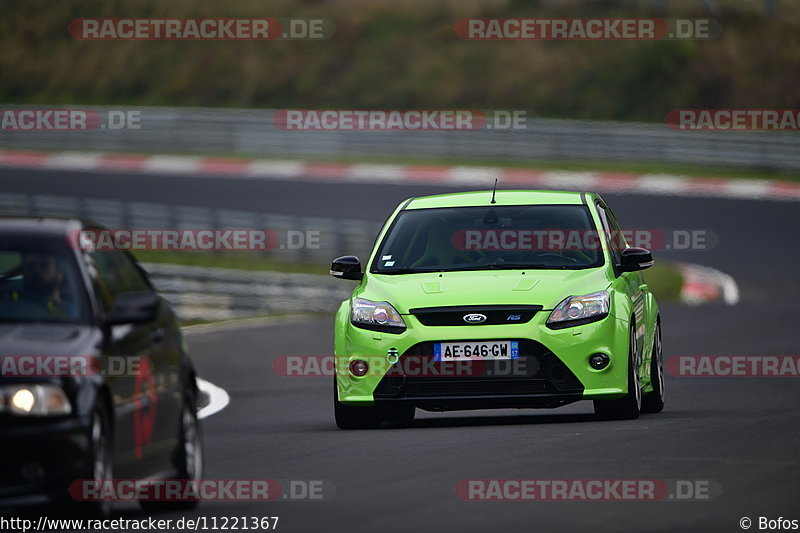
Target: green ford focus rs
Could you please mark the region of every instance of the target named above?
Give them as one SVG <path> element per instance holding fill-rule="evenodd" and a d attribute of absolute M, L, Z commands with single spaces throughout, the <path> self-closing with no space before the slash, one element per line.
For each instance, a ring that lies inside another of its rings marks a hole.
<path fill-rule="evenodd" d="M 658 306 L 640 272 L 654 263 L 650 251 L 629 246 L 613 214 L 600 196 L 590 193 L 543 191 L 482 191 L 413 198 L 401 203 L 384 224 L 366 266 L 353 256 L 340 257 L 332 262 L 331 275 L 359 282 L 350 299 L 342 303 L 335 317 L 335 373 L 333 397 L 336 423 L 342 429 L 377 427 L 382 422 L 411 422 L 417 408 L 432 411 L 497 408 L 553 408 L 581 400 L 593 400 L 596 414 L 607 419 L 636 419 L 641 412 L 660 412 L 664 405 L 664 379 Z"/>

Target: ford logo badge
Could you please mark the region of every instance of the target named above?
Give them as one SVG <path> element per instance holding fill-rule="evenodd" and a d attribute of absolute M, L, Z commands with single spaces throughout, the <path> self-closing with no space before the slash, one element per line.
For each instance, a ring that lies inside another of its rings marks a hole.
<path fill-rule="evenodd" d="M 462 316 L 465 323 L 472 324 L 479 324 L 484 322 L 488 319 L 485 315 L 478 313 L 473 313 Z"/>

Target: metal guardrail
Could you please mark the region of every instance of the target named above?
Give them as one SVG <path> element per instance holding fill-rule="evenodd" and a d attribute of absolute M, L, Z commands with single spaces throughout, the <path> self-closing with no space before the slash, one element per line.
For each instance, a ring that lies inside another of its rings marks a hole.
<path fill-rule="evenodd" d="M 115 229 L 268 229 L 280 232 L 284 230 L 306 230 L 319 231 L 319 247 L 313 248 L 231 252 L 238 254 L 259 254 L 265 258 L 286 262 L 319 263 L 321 274 L 326 272 L 332 258 L 346 254 L 368 254 L 380 225 L 368 221 L 297 217 L 255 212 L 58 196 L 0 193 L 0 215 L 81 217 Z M 182 320 L 214 320 L 287 313 L 335 311 L 341 301 L 349 297 L 354 285 L 322 275 L 199 267 L 149 263 L 144 266 L 151 274 L 155 285 L 173 305 Z"/>
<path fill-rule="evenodd" d="M 124 109 L 140 111 L 140 129 L 99 130 L 74 132 L 0 131 L 0 147 L 22 149 L 233 154 L 267 157 L 314 158 L 385 156 L 452 158 L 471 160 L 619 160 L 749 167 L 759 169 L 800 169 L 800 136 L 792 132 L 713 132 L 672 130 L 665 124 L 657 124 L 528 118 L 526 130 L 422 131 L 328 131 L 322 132 L 281 130 L 273 124 L 274 110 L 246 109 L 132 107 Z M 99 113 L 120 108 L 94 106 Z M 9 109 L 24 107 L 9 105 L 2 108 Z"/>
<path fill-rule="evenodd" d="M 289 231 L 307 231 L 318 232 L 318 243 L 312 247 L 305 246 L 296 248 L 288 247 L 264 251 L 243 251 L 235 253 L 249 254 L 256 253 L 268 259 L 283 262 L 319 263 L 324 267 L 334 257 L 346 254 L 367 255 L 381 226 L 376 222 L 354 219 L 335 219 L 316 217 L 292 216 L 250 211 L 191 206 L 177 206 L 164 204 L 62 196 L 38 195 L 0 192 L 0 215 L 50 216 L 75 217 L 91 220 L 112 229 L 268 229 L 283 235 Z"/>
<path fill-rule="evenodd" d="M 274 272 L 256 272 L 228 269 L 193 267 L 178 265 L 144 263 L 144 268 L 148 271 L 155 286 L 173 306 L 181 320 L 216 320 L 278 314 L 310 312 L 331 312 L 336 310 L 340 302 L 350 297 L 355 284 L 328 277 L 315 275 Z"/>

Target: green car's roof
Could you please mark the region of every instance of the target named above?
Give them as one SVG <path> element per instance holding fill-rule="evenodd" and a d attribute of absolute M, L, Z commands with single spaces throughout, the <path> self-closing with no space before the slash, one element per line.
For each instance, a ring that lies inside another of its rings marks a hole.
<path fill-rule="evenodd" d="M 495 196 L 496 205 L 535 205 L 539 204 L 578 205 L 583 203 L 582 192 L 528 190 L 497 190 Z M 435 195 L 413 198 L 405 207 L 405 209 L 419 209 L 449 207 L 489 206 L 492 196 L 492 190 Z M 595 196 L 590 193 L 586 193 L 591 199 Z"/>

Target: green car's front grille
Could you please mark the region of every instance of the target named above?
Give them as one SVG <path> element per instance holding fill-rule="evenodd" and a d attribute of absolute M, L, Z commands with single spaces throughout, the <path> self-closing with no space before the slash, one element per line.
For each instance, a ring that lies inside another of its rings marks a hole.
<path fill-rule="evenodd" d="M 433 361 L 433 341 L 418 343 L 406 351 L 395 366 L 396 371 L 389 370 L 373 392 L 376 399 L 385 398 L 405 399 L 462 396 L 504 396 L 571 393 L 582 393 L 583 386 L 573 373 L 552 353 L 540 343 L 529 339 L 513 339 L 519 342 L 519 359 L 512 360 L 471 361 L 472 365 L 465 366 L 468 372 L 457 372 L 452 364 Z M 403 370 L 409 368 L 426 368 L 430 371 L 410 375 Z M 414 358 L 416 364 L 409 364 L 406 360 Z"/>
<path fill-rule="evenodd" d="M 425 326 L 462 326 L 469 323 L 477 326 L 484 325 L 520 324 L 529 322 L 538 311 L 542 310 L 542 305 L 492 305 L 490 306 L 455 306 L 418 308 L 410 309 L 409 312 L 413 315 Z M 465 318 L 469 316 L 478 316 L 483 318 L 480 322 L 470 322 Z"/>

